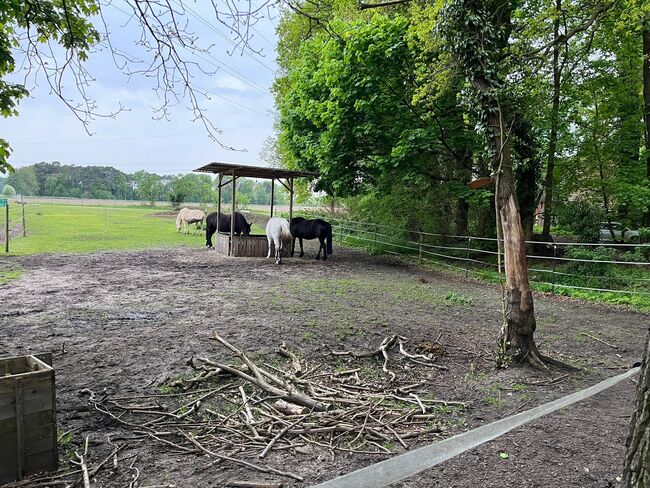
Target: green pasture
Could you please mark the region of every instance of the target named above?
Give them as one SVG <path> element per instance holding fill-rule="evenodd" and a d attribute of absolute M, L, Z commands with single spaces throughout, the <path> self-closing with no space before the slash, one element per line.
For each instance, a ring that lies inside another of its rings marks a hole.
<path fill-rule="evenodd" d="M 160 216 L 155 213 L 168 212 L 172 209 L 140 207 L 87 207 L 51 204 L 27 204 L 25 210 L 27 237 L 15 236 L 10 240 L 10 253 L 17 255 L 64 252 L 90 252 L 100 250 L 123 249 L 137 249 L 159 247 L 202 246 L 205 238 L 198 235 L 194 237 L 176 233 L 174 216 Z M 10 209 L 10 226 L 20 225 L 21 209 L 17 204 Z"/>
<path fill-rule="evenodd" d="M 21 255 L 44 253 L 52 253 L 91 252 L 101 250 L 123 250 L 168 247 L 202 247 L 205 243 L 205 234 L 191 235 L 195 227 L 190 225 L 190 235 L 185 235 L 176 231 L 175 218 L 171 208 L 78 206 L 57 204 L 26 204 L 25 211 L 27 237 L 15 236 L 10 240 L 10 254 Z M 12 205 L 10 209 L 10 224 L 12 228 L 19 225 L 22 218 L 20 205 Z M 259 234 L 265 232 L 263 228 L 253 224 L 252 233 Z M 4 230 L 4 213 L 0 218 Z"/>

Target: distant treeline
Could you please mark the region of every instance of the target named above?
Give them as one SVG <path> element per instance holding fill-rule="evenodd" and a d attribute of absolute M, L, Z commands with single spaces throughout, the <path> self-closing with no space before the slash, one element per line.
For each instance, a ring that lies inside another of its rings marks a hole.
<path fill-rule="evenodd" d="M 128 174 L 109 166 L 79 166 L 62 164 L 58 162 L 49 163 L 42 162 L 18 168 L 14 172 L 0 179 L 0 191 L 5 194 L 20 194 L 32 196 L 46 196 L 103 199 L 117 199 L 147 201 L 169 201 L 175 204 L 186 202 L 212 203 L 216 201 L 217 196 L 215 179 L 208 175 L 191 174 L 159 175 L 141 170 L 132 174 Z M 270 202 L 271 182 L 246 179 L 239 179 L 237 186 L 237 199 L 239 204 L 266 204 Z M 288 196 L 282 187 L 276 187 L 275 196 L 276 203 L 288 203 Z M 222 202 L 231 203 L 231 191 L 223 191 Z"/>

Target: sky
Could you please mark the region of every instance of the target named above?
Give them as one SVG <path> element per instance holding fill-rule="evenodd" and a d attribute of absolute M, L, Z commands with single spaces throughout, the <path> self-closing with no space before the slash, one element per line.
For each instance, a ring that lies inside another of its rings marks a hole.
<path fill-rule="evenodd" d="M 194 83 L 209 92 L 210 99 L 201 102 L 214 125 L 223 131 L 219 138 L 220 142 L 238 151 L 226 150 L 210 139 L 202 123 L 194 121 L 187 98 L 171 108 L 170 120 L 157 120 L 153 108 L 161 104 L 154 90 L 155 80 L 136 75 L 128 77 L 118 70 L 109 50 L 101 49 L 92 53 L 86 66 L 95 80 L 87 91 L 102 113 L 111 113 L 122 105 L 126 108 L 114 118 L 97 118 L 90 125 L 91 136 L 66 105 L 51 93 L 43 78 L 31 76 L 26 82 L 31 96 L 19 102 L 19 117 L 0 118 L 0 135 L 9 142 L 13 150 L 8 162 L 17 168 L 42 161 L 58 161 L 64 164 L 112 166 L 128 173 L 143 170 L 160 174 L 186 173 L 212 161 L 232 162 L 265 165 L 259 155 L 264 140 L 273 134 L 274 104 L 270 90 L 277 67 L 275 61 L 276 27 L 279 20 L 277 11 L 263 10 L 263 17 L 253 27 L 251 44 L 260 54 L 236 50 L 230 41 L 236 37 L 216 20 L 209 3 L 198 1 L 186 1 L 188 29 L 196 35 L 199 44 L 209 48 L 209 52 L 196 56 L 186 53 L 187 59 L 200 63 L 205 73 L 195 70 Z M 116 0 L 103 11 L 113 47 L 138 59 L 150 59 L 150 55 L 135 43 L 140 37 L 140 29 L 129 16 L 130 9 L 123 0 Z M 22 81 L 25 75 L 18 72 L 13 75 L 12 81 Z"/>

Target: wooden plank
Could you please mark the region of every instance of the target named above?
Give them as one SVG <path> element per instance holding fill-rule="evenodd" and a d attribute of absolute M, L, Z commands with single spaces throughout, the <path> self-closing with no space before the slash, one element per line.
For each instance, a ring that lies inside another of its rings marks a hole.
<path fill-rule="evenodd" d="M 15 386 L 16 400 L 15 408 L 16 420 L 16 438 L 17 460 L 17 465 L 16 470 L 19 478 L 22 477 L 24 462 L 24 448 L 23 429 L 24 425 L 23 404 L 23 382 L 20 378 L 16 380 Z"/>
<path fill-rule="evenodd" d="M 2 372 L 2 376 L 19 374 L 24 373 L 29 371 L 24 356 L 18 357 L 12 357 L 0 359 L 0 371 Z"/>
<path fill-rule="evenodd" d="M 0 395 L 0 408 L 7 406 L 14 406 L 15 404 L 15 395 L 12 391 L 11 393 L 5 393 L 7 394 Z"/>
<path fill-rule="evenodd" d="M 52 437 L 51 433 L 49 435 L 40 439 L 37 439 L 27 443 L 26 441 L 24 444 L 24 456 L 26 456 L 46 452 L 51 452 L 52 446 Z M 24 464 L 24 458 L 23 461 Z"/>
<path fill-rule="evenodd" d="M 37 358 L 46 364 L 51 367 L 53 363 L 52 364 L 53 357 L 51 352 L 45 352 L 41 353 L 33 354 L 33 356 Z"/>
<path fill-rule="evenodd" d="M 24 390 L 36 390 L 51 387 L 51 371 L 39 371 L 30 373 L 17 375 L 0 379 L 0 396 L 11 394 L 15 391 L 15 381 L 21 379 Z"/>
<path fill-rule="evenodd" d="M 56 398 L 55 375 L 56 375 L 54 370 L 52 370 L 51 375 L 51 403 L 52 407 L 51 416 L 51 426 L 53 434 L 52 443 L 52 455 L 51 462 L 52 470 L 57 470 L 59 466 L 58 447 L 57 441 L 58 439 L 57 423 L 56 414 Z"/>
<path fill-rule="evenodd" d="M 31 442 L 40 441 L 44 439 L 50 438 L 54 435 L 52 426 L 53 425 L 49 422 L 38 425 L 25 424 L 24 435 L 25 444 L 29 444 Z"/>
<path fill-rule="evenodd" d="M 25 471 L 30 474 L 46 471 L 55 471 L 57 467 L 52 464 L 52 452 L 40 452 L 42 453 L 37 453 L 26 456 L 25 461 Z"/>
<path fill-rule="evenodd" d="M 2 455 L 0 458 L 0 484 L 17 480 L 19 477 L 16 470 L 17 464 L 17 452 L 14 444 L 8 445 L 3 444 Z"/>
<path fill-rule="evenodd" d="M 48 425 L 52 423 L 52 414 L 53 410 L 46 410 L 24 415 L 24 423 L 37 426 Z M 2 444 L 2 440 L 9 437 L 15 437 L 16 427 L 15 417 L 13 418 L 0 421 L 0 447 Z"/>
<path fill-rule="evenodd" d="M 13 417 L 13 414 L 15 406 L 15 394 L 14 392 L 0 395 L 0 412 L 3 412 L 9 407 L 12 409 L 8 410 L 13 413 L 10 415 L 4 415 L 0 413 L 0 420 L 4 420 L 6 418 Z M 32 400 L 46 396 L 50 399 L 51 385 L 36 389 L 32 388 L 28 389 L 23 388 L 23 395 L 26 400 Z"/>
<path fill-rule="evenodd" d="M 39 394 L 33 396 L 27 400 L 23 400 L 23 403 L 20 405 L 21 409 L 21 413 L 23 416 L 43 411 L 51 411 L 53 407 L 51 400 L 51 391 L 48 389 L 43 389 L 41 390 L 36 390 Z M 15 418 L 18 414 L 18 405 L 17 404 L 0 407 L 0 421 Z"/>
<path fill-rule="evenodd" d="M 52 371 L 53 369 L 50 365 L 45 362 L 34 355 L 26 356 L 26 361 L 28 365 L 32 371 Z M 50 362 L 51 360 L 51 353 L 50 355 Z"/>

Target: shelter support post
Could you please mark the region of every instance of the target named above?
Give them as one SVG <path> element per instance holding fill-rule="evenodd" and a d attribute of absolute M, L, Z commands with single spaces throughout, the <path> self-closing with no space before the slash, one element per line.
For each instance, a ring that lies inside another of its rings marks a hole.
<path fill-rule="evenodd" d="M 222 173 L 219 173 L 218 178 L 217 204 L 217 228 L 215 234 L 215 244 L 214 242 L 215 248 L 219 238 L 219 225 L 221 213 L 221 204 L 222 198 L 221 194 L 222 190 L 222 183 L 223 177 Z M 206 222 L 206 234 L 207 232 L 207 220 Z"/>
<path fill-rule="evenodd" d="M 230 235 L 229 256 L 233 256 L 234 244 L 235 215 L 236 201 L 236 173 L 233 168 L 232 175 L 232 198 L 230 230 Z"/>
<path fill-rule="evenodd" d="M 9 253 L 9 205 L 8 198 L 5 207 L 5 253 Z"/>
<path fill-rule="evenodd" d="M 271 180 L 271 194 L 270 213 L 270 217 L 273 218 L 274 206 L 274 196 L 275 180 L 273 177 Z"/>
<path fill-rule="evenodd" d="M 293 210 L 294 188 L 294 181 L 293 177 L 289 179 L 289 192 L 290 196 L 289 205 L 289 223 L 291 227 L 291 223 L 293 216 Z M 296 239 L 292 239 L 291 242 L 291 247 L 290 252 L 292 256 L 294 252 L 294 251 L 293 247 Z"/>

